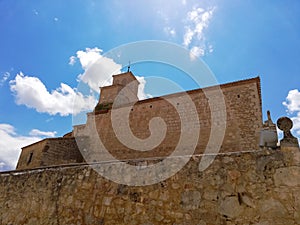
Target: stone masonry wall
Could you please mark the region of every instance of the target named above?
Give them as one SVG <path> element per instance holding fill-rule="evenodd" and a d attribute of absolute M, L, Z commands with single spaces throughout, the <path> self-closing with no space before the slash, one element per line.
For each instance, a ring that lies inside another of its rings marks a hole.
<path fill-rule="evenodd" d="M 59 225 L 63 224 L 142 225 L 158 225 L 162 224 L 181 225 L 213 225 L 217 224 L 240 225 L 252 224 L 257 225 L 285 225 L 300 224 L 300 157 L 299 148 L 285 152 L 278 150 L 264 150 L 219 154 L 211 165 L 204 172 L 199 172 L 198 167 L 201 156 L 193 156 L 183 169 L 165 181 L 152 185 L 140 187 L 133 187 L 115 183 L 102 177 L 87 165 L 73 165 L 58 167 L 19 171 L 4 172 L 0 173 L 0 224 L 26 224 L 31 225 L 46 224 Z M 129 174 L 123 174 L 127 176 L 131 179 Z"/>
<path fill-rule="evenodd" d="M 135 150 L 121 143 L 112 127 L 112 123 L 111 116 L 112 110 L 105 109 L 100 112 L 95 109 L 95 112 L 89 113 L 86 125 L 75 126 L 72 134 L 76 137 L 81 136 L 88 136 L 88 138 L 80 138 L 75 140 L 88 140 L 84 143 L 80 142 L 80 149 L 83 154 L 86 161 L 93 162 L 99 162 L 107 160 L 106 156 L 103 156 L 104 149 L 90 137 L 96 134 L 100 139 L 106 149 L 117 159 L 132 159 L 143 158 L 164 157 L 174 152 L 183 134 L 185 134 L 184 140 L 185 144 L 180 147 L 179 155 L 185 155 L 194 154 L 187 151 L 190 149 L 195 149 L 195 154 L 201 154 L 205 152 L 209 142 L 214 144 L 218 140 L 223 140 L 220 152 L 227 152 L 245 150 L 253 150 L 258 147 L 259 139 L 259 132 L 262 126 L 261 98 L 260 89 L 260 78 L 251 79 L 220 85 L 220 87 L 213 87 L 189 91 L 185 93 L 180 93 L 165 96 L 158 98 L 147 99 L 136 103 L 130 111 L 129 120 L 130 130 L 133 134 L 133 136 L 142 139 L 146 139 L 151 136 L 149 126 L 151 119 L 157 117 L 162 119 L 166 124 L 167 130 L 162 142 L 149 151 Z M 41 141 L 23 148 L 18 164 L 17 169 L 36 168 L 36 167 L 71 163 L 83 161 L 74 139 L 67 137 L 62 138 L 52 138 Z M 217 99 L 215 94 L 218 90 L 221 87 L 224 97 L 225 107 L 221 107 L 219 103 L 222 99 Z M 182 100 L 184 94 L 188 95 L 192 101 L 195 107 L 194 111 L 187 101 Z M 191 131 L 191 126 L 200 126 L 199 136 Z M 225 130 L 225 135 L 223 139 L 215 133 L 219 130 Z M 115 109 L 118 115 L 124 115 L 123 110 L 125 107 Z M 188 125 L 182 123 L 179 115 L 187 115 L 185 121 Z M 89 133 L 88 131 L 93 124 L 96 124 L 96 129 Z M 197 114 L 199 121 L 194 120 L 191 115 Z M 154 133 L 160 130 L 155 124 L 154 129 Z M 212 114 L 216 115 L 216 119 L 212 122 Z M 211 150 L 220 148 L 214 146 L 209 149 Z M 195 145 L 193 143 L 193 138 L 197 139 Z M 173 101 L 173 105 L 167 101 Z M 225 128 L 221 127 L 226 123 Z M 181 132 L 184 126 L 185 131 Z M 221 116 L 226 114 L 226 118 Z M 128 121 L 128 118 L 122 119 Z M 131 132 L 125 132 L 126 135 Z"/>
<path fill-rule="evenodd" d="M 262 115 L 260 89 L 260 81 L 258 77 L 253 79 L 226 84 L 220 86 L 224 95 L 225 105 L 225 109 L 222 109 L 218 103 L 209 105 L 217 88 L 206 88 L 205 91 L 201 89 L 187 92 L 196 107 L 199 123 L 193 121 L 191 122 L 200 126 L 200 131 L 195 151 L 195 154 L 202 154 L 205 150 L 210 137 L 214 138 L 215 134 L 211 132 L 212 126 L 218 126 L 224 122 L 222 116 L 215 121 L 211 121 L 211 112 L 214 111 L 217 115 L 226 114 L 226 121 L 225 134 L 220 152 L 228 152 L 244 150 L 253 150 L 258 148 L 259 138 L 259 132 L 262 126 Z M 176 147 L 180 138 L 182 126 L 178 112 L 178 108 L 179 104 L 186 104 L 182 113 L 194 113 L 191 107 L 185 102 L 178 102 L 182 95 L 181 93 L 158 98 L 149 99 L 137 102 L 130 111 L 129 120 L 130 128 L 134 136 L 141 139 L 147 139 L 150 135 L 149 124 L 151 119 L 157 117 L 161 118 L 167 124 L 167 130 L 166 135 L 160 144 L 150 151 L 135 151 L 122 144 L 116 134 L 112 126 L 111 116 L 112 110 L 108 110 L 103 113 L 89 113 L 86 126 L 86 131 L 81 125 L 74 129 L 75 136 L 79 135 L 91 135 L 88 131 L 92 124 L 96 124 L 96 128 L 102 143 L 113 156 L 118 159 L 148 158 L 155 157 L 164 157 L 172 153 Z M 124 115 L 123 108 L 118 109 L 112 109 L 117 111 L 116 115 Z M 182 147 L 188 149 L 192 148 L 189 141 L 187 139 L 187 145 Z M 175 106 L 169 103 L 168 100 L 175 102 Z M 93 156 L 90 158 L 97 158 L 101 160 L 101 155 L 97 157 Z M 91 142 L 86 146 L 92 146 Z M 123 120 L 128 120 L 125 116 Z M 97 133 L 93 130 L 91 133 Z M 98 145 L 95 148 L 97 152 Z"/>
<path fill-rule="evenodd" d="M 47 139 L 43 140 L 28 146 L 22 148 L 22 151 L 19 157 L 18 163 L 16 168 L 19 169 L 31 168 L 40 167 L 43 155 L 43 150 L 45 147 L 47 143 Z"/>
<path fill-rule="evenodd" d="M 84 161 L 82 156 L 77 146 L 75 138 L 48 138 L 34 144 L 27 146 L 23 148 L 18 162 L 17 169 L 27 169 L 41 167 L 51 165 L 56 165 L 72 163 L 80 163 Z"/>

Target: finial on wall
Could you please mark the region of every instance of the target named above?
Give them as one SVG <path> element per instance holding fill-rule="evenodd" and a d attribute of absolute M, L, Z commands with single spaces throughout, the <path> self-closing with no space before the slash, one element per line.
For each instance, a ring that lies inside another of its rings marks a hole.
<path fill-rule="evenodd" d="M 264 123 L 262 127 L 262 129 L 260 133 L 260 147 L 265 147 L 275 149 L 277 148 L 278 137 L 277 134 L 276 126 L 273 122 L 271 118 L 271 114 L 269 110 L 267 112 L 267 119 Z"/>
<path fill-rule="evenodd" d="M 130 59 L 129 61 L 128 68 L 127 72 L 130 72 Z"/>
<path fill-rule="evenodd" d="M 291 119 L 287 117 L 282 117 L 277 120 L 277 125 L 279 129 L 283 131 L 284 136 L 282 140 L 280 140 L 280 146 L 283 147 L 298 147 L 299 149 L 299 144 L 297 138 L 293 136 L 290 130 L 292 129 L 293 125 L 293 123 Z"/>

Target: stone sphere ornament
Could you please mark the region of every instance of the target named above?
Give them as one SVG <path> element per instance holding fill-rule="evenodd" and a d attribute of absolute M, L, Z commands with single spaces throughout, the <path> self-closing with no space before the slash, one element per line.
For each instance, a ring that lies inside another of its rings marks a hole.
<path fill-rule="evenodd" d="M 277 125 L 279 129 L 285 132 L 287 132 L 291 130 L 293 126 L 293 123 L 291 119 L 287 117 L 282 117 L 277 120 Z"/>
<path fill-rule="evenodd" d="M 299 146 L 298 139 L 293 136 L 291 132 L 292 126 L 293 128 L 293 123 L 291 119 L 287 117 L 282 117 L 277 120 L 277 125 L 279 129 L 283 131 L 284 135 L 283 139 L 280 142 L 280 144 L 281 148 L 290 147 L 295 147 L 299 148 Z"/>

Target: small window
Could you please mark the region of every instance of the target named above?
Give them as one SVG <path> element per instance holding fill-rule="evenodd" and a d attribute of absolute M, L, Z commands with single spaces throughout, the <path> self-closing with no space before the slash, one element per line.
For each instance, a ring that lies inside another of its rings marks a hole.
<path fill-rule="evenodd" d="M 33 154 L 33 152 L 31 152 L 28 157 L 27 164 L 30 164 L 32 160 Z"/>

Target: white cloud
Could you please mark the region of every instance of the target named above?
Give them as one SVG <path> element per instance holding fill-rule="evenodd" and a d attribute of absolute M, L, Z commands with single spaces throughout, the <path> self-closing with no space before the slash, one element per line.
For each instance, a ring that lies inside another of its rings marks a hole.
<path fill-rule="evenodd" d="M 176 32 L 175 28 L 172 28 L 168 26 L 166 27 L 164 27 L 164 32 L 168 35 L 172 37 L 175 37 L 176 36 Z"/>
<path fill-rule="evenodd" d="M 288 112 L 290 113 L 294 113 L 295 112 L 300 111 L 300 94 L 299 90 L 295 89 L 294 90 L 290 90 L 287 97 L 285 102 L 283 102 L 283 105 L 286 107 Z"/>
<path fill-rule="evenodd" d="M 48 131 L 41 131 L 37 129 L 32 129 L 29 134 L 30 136 L 39 137 L 41 136 L 46 137 L 56 137 L 54 136 L 58 133 L 55 131 L 54 132 Z"/>
<path fill-rule="evenodd" d="M 0 86 L 1 86 L 9 79 L 10 75 L 10 73 L 9 72 L 5 72 L 5 74 L 4 72 L 0 81 Z"/>
<path fill-rule="evenodd" d="M 54 19 L 55 23 L 56 22 L 59 20 L 56 16 Z"/>
<path fill-rule="evenodd" d="M 27 76 L 21 72 L 16 75 L 15 79 L 10 81 L 10 88 L 15 96 L 15 100 L 18 105 L 24 105 L 29 108 L 33 108 L 39 112 L 54 115 L 58 114 L 62 116 L 67 116 L 71 114 L 75 115 L 83 111 L 92 111 L 98 100 L 91 94 L 85 96 L 76 89 L 69 86 L 67 84 L 61 83 L 60 87 L 48 92 L 46 87 L 39 78 L 35 77 Z M 71 56 L 70 59 L 69 64 L 74 64 L 78 59 L 84 71 L 82 74 L 78 75 L 78 81 L 81 81 L 89 86 L 93 90 L 99 93 L 99 87 L 110 85 L 112 82 L 112 75 L 120 73 L 122 66 L 116 63 L 111 59 L 101 55 L 102 50 L 98 48 L 88 48 L 84 51 L 77 51 L 76 56 Z M 139 90 L 139 98 L 147 98 L 147 96 L 144 92 L 145 80 L 141 78 L 142 80 Z"/>
<path fill-rule="evenodd" d="M 0 124 L 0 131 L 4 131 L 6 133 L 10 135 L 14 135 L 16 134 L 15 131 L 14 127 L 8 124 Z"/>
<path fill-rule="evenodd" d="M 204 49 L 201 48 L 196 46 L 193 46 L 190 51 L 190 58 L 192 59 L 196 59 L 194 58 L 198 57 L 204 56 Z"/>
<path fill-rule="evenodd" d="M 207 46 L 204 34 L 205 29 L 207 29 L 209 25 L 209 23 L 213 15 L 215 8 L 213 8 L 206 10 L 200 7 L 195 7 L 190 11 L 188 12 L 186 16 L 186 20 L 185 31 L 183 37 L 183 45 L 186 47 L 191 49 L 191 52 L 192 60 L 194 56 L 200 57 L 198 56 L 203 56 L 205 53 L 206 48 L 208 48 L 208 52 L 212 52 L 213 50 L 212 45 Z"/>
<path fill-rule="evenodd" d="M 87 84 L 93 91 L 100 92 L 99 86 L 103 86 L 112 85 L 112 75 L 120 73 L 122 66 L 116 63 L 112 59 L 101 56 L 102 50 L 96 47 L 97 48 L 86 48 L 85 51 L 81 50 L 76 52 L 76 56 L 71 56 L 68 64 L 73 65 L 78 59 L 84 72 L 78 76 L 78 81 Z"/>
<path fill-rule="evenodd" d="M 300 138 L 300 112 L 298 112 L 296 116 L 291 118 L 293 121 L 293 128 L 296 132 L 296 133 Z"/>
<path fill-rule="evenodd" d="M 194 35 L 194 31 L 191 31 L 193 30 L 189 27 L 186 27 L 186 31 L 184 35 L 184 39 L 183 44 L 185 47 L 188 47 L 190 44 Z"/>
<path fill-rule="evenodd" d="M 46 121 L 47 123 L 54 120 L 52 116 L 51 118 L 46 119 Z"/>
<path fill-rule="evenodd" d="M 208 46 L 208 52 L 211 53 L 214 51 L 213 47 L 210 43 Z"/>
<path fill-rule="evenodd" d="M 69 65 L 73 65 L 72 66 L 76 63 L 76 59 L 78 59 L 74 56 L 71 56 L 69 59 Z"/>
<path fill-rule="evenodd" d="M 153 97 L 152 95 L 148 94 L 145 93 L 145 89 L 146 81 L 144 77 L 136 76 L 136 77 L 140 84 L 139 83 L 138 92 L 138 96 L 139 100 L 141 100 Z"/>
<path fill-rule="evenodd" d="M 300 112 L 299 112 L 293 117 L 291 117 L 291 119 L 293 122 L 293 126 L 292 131 L 293 135 L 297 137 L 300 143 Z"/>
<path fill-rule="evenodd" d="M 75 58 L 70 57 L 74 60 L 78 59 L 84 71 L 83 73 L 78 76 L 78 80 L 83 82 L 87 84 L 93 91 L 100 92 L 99 87 L 111 85 L 112 83 L 112 75 L 121 73 L 122 65 L 118 64 L 112 59 L 105 57 L 101 55 L 102 50 L 98 48 L 86 48 L 85 51 L 77 51 Z M 136 77 L 140 82 L 138 94 L 139 99 L 144 99 L 150 96 L 144 93 L 144 89 L 146 82 L 143 77 Z"/>
<path fill-rule="evenodd" d="M 35 9 L 34 8 L 33 12 L 36 16 L 37 15 L 40 13 Z"/>
<path fill-rule="evenodd" d="M 84 96 L 69 86 L 61 82 L 61 86 L 55 90 L 49 92 L 43 83 L 36 77 L 32 77 L 26 76 L 21 72 L 17 74 L 14 80 L 10 81 L 10 90 L 14 93 L 17 105 L 26 105 L 27 107 L 36 109 L 38 112 L 47 113 L 51 115 L 59 114 L 62 116 L 66 116 L 71 114 L 75 115 L 82 111 L 87 110 L 91 110 L 95 105 L 97 101 L 93 96 Z M 75 99 L 76 97 L 76 105 L 73 104 Z"/>
<path fill-rule="evenodd" d="M 42 139 L 41 138 L 37 136 L 33 137 L 29 136 L 21 136 L 17 134 L 16 135 L 15 129 L 12 125 L 8 124 L 0 124 L 0 138 L 1 136 L 0 143 L 0 169 L 7 170 L 14 169 L 15 167 L 21 151 L 21 148 L 25 146 L 38 141 Z"/>
<path fill-rule="evenodd" d="M 0 162 L 0 171 L 4 169 L 6 165 L 4 162 Z"/>
<path fill-rule="evenodd" d="M 300 94 L 299 90 L 295 89 L 294 90 L 290 90 L 286 98 L 286 101 L 283 102 L 283 105 L 287 108 L 287 112 L 291 115 L 291 118 L 293 122 L 293 134 L 297 136 L 300 142 Z"/>
<path fill-rule="evenodd" d="M 93 90 L 99 93 L 100 91 L 99 87 L 103 86 L 112 85 L 112 75 L 121 73 L 122 65 L 115 63 L 113 59 L 108 58 L 101 55 L 102 50 L 98 48 L 94 48 L 92 49 L 88 48 L 84 51 L 77 51 L 76 55 L 84 71 L 83 74 L 78 75 L 78 80 L 83 82 L 87 84 Z"/>
<path fill-rule="evenodd" d="M 102 50 L 96 47 L 94 48 L 86 48 L 86 50 L 84 51 L 81 50 L 76 52 L 77 57 L 80 61 L 81 65 L 84 70 L 88 69 L 88 68 L 103 57 L 101 56 Z"/>

